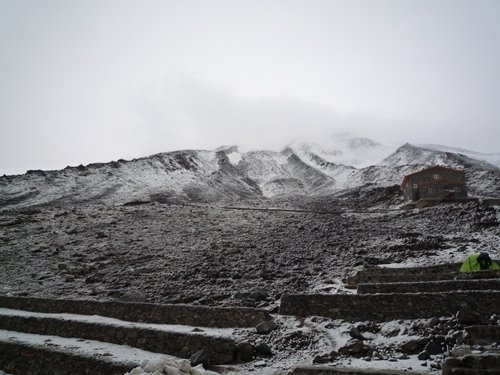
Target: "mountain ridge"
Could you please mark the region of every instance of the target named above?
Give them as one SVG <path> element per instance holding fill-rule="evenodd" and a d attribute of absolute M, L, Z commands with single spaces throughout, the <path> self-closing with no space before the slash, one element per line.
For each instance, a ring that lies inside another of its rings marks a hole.
<path fill-rule="evenodd" d="M 122 159 L 105 163 L 95 163 L 52 171 L 30 170 L 26 174 L 0 177 L 0 208 L 12 208 L 54 203 L 101 202 L 111 204 L 121 204 L 134 200 L 176 202 L 236 202 L 246 200 L 261 200 L 290 196 L 331 196 L 364 186 L 383 187 L 399 185 L 404 176 L 431 165 L 442 165 L 466 170 L 469 192 L 475 196 L 500 196 L 500 155 L 496 164 L 496 154 L 486 154 L 436 145 L 414 145 L 406 143 L 381 159 L 382 151 L 389 152 L 391 148 L 365 138 L 343 139 L 343 148 L 339 149 L 339 143 L 329 149 L 309 142 L 292 144 L 281 151 L 250 151 L 241 153 L 236 146 L 221 147 L 216 150 L 184 150 L 160 153 L 127 161 Z M 365 153 L 356 159 L 350 155 Z M 352 160 L 354 165 L 345 164 L 345 160 Z M 369 163 L 371 157 L 375 162 Z"/>

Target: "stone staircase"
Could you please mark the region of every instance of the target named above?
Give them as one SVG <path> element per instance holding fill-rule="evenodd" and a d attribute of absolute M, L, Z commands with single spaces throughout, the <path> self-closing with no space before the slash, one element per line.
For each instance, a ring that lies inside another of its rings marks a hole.
<path fill-rule="evenodd" d="M 252 359 L 251 344 L 240 341 L 235 331 L 253 330 L 259 323 L 273 320 L 267 311 L 245 308 L 222 308 L 109 301 L 90 301 L 0 296 L 0 368 L 13 375 L 92 374 L 120 375 L 162 354 L 173 360 L 190 359 L 196 352 L 218 368 Z M 347 281 L 357 288 L 357 294 L 285 294 L 281 298 L 280 314 L 301 317 L 321 316 L 350 321 L 378 321 L 428 318 L 454 315 L 465 305 L 483 317 L 500 313 L 500 272 L 479 272 L 460 276 L 456 270 L 457 264 L 424 268 L 388 269 L 372 268 L 360 272 Z M 468 347 L 453 353 L 443 364 L 443 374 L 500 375 L 499 353 L 494 350 L 478 352 Z M 352 368 L 320 365 L 298 367 L 289 372 L 294 375 L 389 374 L 415 374 L 407 370 Z M 500 326 L 473 325 L 466 328 L 470 345 L 485 346 L 500 342 Z"/>
<path fill-rule="evenodd" d="M 288 374 L 293 375 L 348 375 L 390 375 L 422 375 L 422 373 L 416 372 L 407 371 L 391 370 L 383 369 L 385 370 L 369 369 L 358 369 L 338 367 L 318 366 L 312 366 L 308 367 L 304 366 L 295 369 Z"/>
<path fill-rule="evenodd" d="M 153 353 L 141 353 L 129 348 L 109 345 L 103 346 L 98 342 L 76 339 L 70 339 L 62 340 L 55 336 L 20 334 L 16 332 L 0 330 L 0 367 L 10 374 L 37 375 L 76 374 L 123 375 L 144 361 L 153 360 Z M 116 356 L 111 353 L 119 350 L 121 356 Z"/>
<path fill-rule="evenodd" d="M 251 359 L 251 345 L 235 340 L 234 327 L 241 331 L 273 318 L 265 311 L 247 308 L 214 308 L 184 305 L 167 305 L 140 303 L 87 301 L 13 297 L 0 297 L 0 368 L 12 374 L 123 374 L 144 362 L 155 358 L 161 353 L 174 360 L 180 358 L 188 359 L 196 353 L 213 366 Z"/>
<path fill-rule="evenodd" d="M 484 317 L 500 313 L 500 271 L 485 271 L 463 274 L 458 274 L 459 264 L 448 264 L 429 267 L 399 268 L 371 268 L 361 271 L 346 280 L 349 288 L 357 288 L 357 294 L 306 294 L 284 295 L 281 301 L 280 314 L 301 316 L 299 317 L 320 316 L 351 321 L 377 321 L 382 322 L 388 320 L 429 318 L 454 315 L 465 306 Z M 491 349 L 479 354 L 470 349 L 464 353 L 458 353 L 446 360 L 443 366 L 443 375 L 460 374 L 474 375 L 491 374 L 500 375 L 500 354 Z M 408 374 L 408 371 L 400 371 L 313 366 L 297 368 L 289 374 L 310 375 L 321 374 L 327 375 L 346 374 Z M 478 325 L 465 328 L 471 345 L 488 345 L 493 343 L 500 344 L 500 326 L 482 326 Z"/>
<path fill-rule="evenodd" d="M 358 284 L 357 291 L 358 295 L 363 294 L 390 293 L 435 293 L 459 291 L 500 291 L 500 278 L 494 278 L 492 279 L 466 279 L 450 280 L 428 281 L 400 282 L 374 283 L 366 283 Z"/>
<path fill-rule="evenodd" d="M 405 283 L 404 282 L 412 283 L 416 281 L 424 282 L 461 279 L 500 278 L 500 271 L 496 270 L 492 270 L 470 273 L 458 273 L 461 263 L 452 263 L 450 264 L 438 265 L 426 267 L 385 268 L 378 268 L 374 267 L 359 271 L 356 275 L 347 277 L 346 288 L 357 289 L 359 284 Z"/>

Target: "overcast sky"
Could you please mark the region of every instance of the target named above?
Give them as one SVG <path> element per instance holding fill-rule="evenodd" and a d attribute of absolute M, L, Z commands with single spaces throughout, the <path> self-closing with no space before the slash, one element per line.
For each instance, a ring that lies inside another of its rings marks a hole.
<path fill-rule="evenodd" d="M 222 145 L 235 144 L 254 149 L 279 149 L 291 140 L 324 138 L 346 130 L 375 139 L 419 143 L 435 143 L 486 152 L 500 153 L 500 1 L 494 0 L 368 0 L 364 1 L 306 0 L 244 0 L 108 1 L 0 0 L 0 174 L 24 173 L 27 169 L 60 169 L 66 166 L 145 156 L 159 152 L 190 148 L 213 149 Z"/>

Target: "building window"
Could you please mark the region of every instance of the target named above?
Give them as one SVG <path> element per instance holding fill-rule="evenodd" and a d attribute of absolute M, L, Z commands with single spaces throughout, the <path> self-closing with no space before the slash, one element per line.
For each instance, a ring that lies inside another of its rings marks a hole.
<path fill-rule="evenodd" d="M 430 193 L 433 193 L 434 191 L 434 187 L 433 189 L 432 187 L 428 189 L 429 194 Z"/>
<path fill-rule="evenodd" d="M 439 174 L 435 174 L 434 173 L 433 178 L 436 180 L 440 179 L 440 175 Z"/>

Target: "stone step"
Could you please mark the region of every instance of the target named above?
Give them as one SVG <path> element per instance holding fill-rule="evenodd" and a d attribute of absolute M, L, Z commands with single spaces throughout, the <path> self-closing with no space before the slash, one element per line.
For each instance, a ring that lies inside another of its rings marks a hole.
<path fill-rule="evenodd" d="M 465 303 L 480 314 L 487 315 L 498 313 L 498 306 L 500 306 L 500 291 L 461 291 L 434 293 L 404 293 L 382 294 L 363 294 L 359 295 L 347 294 L 284 294 L 281 299 L 280 314 L 304 317 L 313 316 L 322 316 L 334 319 L 342 319 L 350 321 L 362 321 L 366 320 L 381 321 L 401 319 L 414 319 L 444 316 L 451 316 L 461 309 Z"/>
<path fill-rule="evenodd" d="M 378 266 L 365 268 L 357 272 L 357 275 L 364 275 L 368 274 L 373 275 L 396 274 L 410 274 L 414 275 L 453 272 L 458 271 L 462 263 L 448 263 L 444 264 L 432 265 L 427 266 L 405 267 L 382 267 Z"/>
<path fill-rule="evenodd" d="M 347 278 L 346 286 L 347 288 L 356 289 L 359 284 L 380 283 L 394 283 L 403 282 L 426 281 L 453 280 L 458 276 L 458 272 L 444 272 L 446 273 L 414 274 L 402 274 L 398 273 L 392 274 L 364 274 L 352 276 Z"/>
<path fill-rule="evenodd" d="M 459 273 L 458 270 L 453 272 L 443 272 L 416 274 L 387 273 L 383 274 L 378 274 L 365 273 L 346 278 L 347 280 L 346 287 L 351 288 L 356 288 L 358 284 L 379 283 L 388 283 L 426 281 L 436 281 L 462 279 L 487 279 L 500 278 L 500 270 L 490 270 L 466 273 Z"/>
<path fill-rule="evenodd" d="M 47 335 L 39 335 L 0 330 L 0 369 L 14 375 L 59 375 L 66 374 L 85 375 L 89 374 L 98 375 L 122 375 L 144 362 L 157 358 L 160 354 L 147 352 L 138 349 L 89 340 L 70 339 Z"/>
<path fill-rule="evenodd" d="M 500 278 L 496 279 L 469 279 L 451 280 L 429 281 L 410 282 L 386 283 L 358 284 L 357 290 L 358 294 L 391 293 L 408 293 L 431 292 L 442 292 L 472 290 L 500 290 Z"/>
<path fill-rule="evenodd" d="M 459 375 L 500 375 L 500 369 L 478 369 L 458 368 L 454 368 L 452 372 L 448 374 Z"/>
<path fill-rule="evenodd" d="M 342 375 L 346 374 L 353 375 L 422 375 L 422 372 L 412 372 L 405 370 L 378 369 L 362 368 L 333 367 L 331 366 L 302 366 L 294 369 L 289 375 Z"/>
<path fill-rule="evenodd" d="M 0 329 L 34 334 L 55 335 L 62 337 L 73 337 L 130 346 L 153 352 L 167 354 L 182 358 L 189 358 L 198 351 L 203 350 L 211 364 L 223 364 L 235 362 L 239 356 L 237 343 L 231 337 L 233 329 L 201 329 L 189 326 L 181 326 L 133 323 L 112 318 L 67 314 L 58 314 L 38 313 L 0 308 Z"/>
<path fill-rule="evenodd" d="M 0 307 L 22 310 L 52 313 L 66 313 L 107 316 L 128 321 L 156 323 L 163 324 L 176 324 L 209 327 L 253 327 L 264 321 L 272 320 L 270 314 L 264 310 L 249 308 L 224 308 L 188 305 L 142 303 L 132 302 L 54 299 L 48 298 L 20 297 L 0 296 Z"/>
<path fill-rule="evenodd" d="M 500 375 L 500 354 L 493 354 L 485 353 L 487 354 L 468 355 L 461 357 L 451 357 L 446 359 L 443 365 L 442 375 Z"/>
<path fill-rule="evenodd" d="M 473 345 L 487 345 L 495 343 L 500 343 L 500 326 L 478 325 L 470 326 L 465 328 Z"/>

